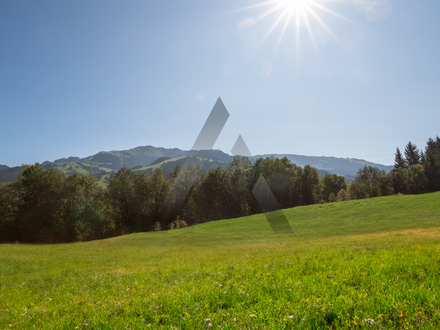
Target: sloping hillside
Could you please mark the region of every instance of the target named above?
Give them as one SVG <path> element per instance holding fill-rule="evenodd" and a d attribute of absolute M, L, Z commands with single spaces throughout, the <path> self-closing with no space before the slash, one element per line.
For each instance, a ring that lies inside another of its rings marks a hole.
<path fill-rule="evenodd" d="M 283 211 L 293 229 L 293 234 L 276 235 L 271 230 L 264 215 L 212 222 L 167 232 L 140 233 L 86 243 L 47 245 L 0 244 L 0 328 L 113 329 L 221 329 L 356 329 L 360 328 L 413 329 L 438 329 L 440 325 L 440 284 L 438 278 L 440 264 L 440 193 L 413 196 L 395 196 L 294 208 Z"/>
<path fill-rule="evenodd" d="M 141 146 L 127 150 L 102 152 L 85 158 L 71 157 L 58 159 L 52 162 L 47 161 L 42 163 L 43 167 L 47 168 L 52 167 L 67 173 L 66 167 L 71 171 L 83 172 L 82 170 L 78 171 L 75 169 L 84 169 L 92 172 L 96 175 L 106 176 L 101 183 L 107 180 L 111 172 L 116 171 L 124 166 L 128 168 L 144 168 L 149 166 L 154 162 L 161 158 L 169 158 L 173 161 L 164 163 L 160 166 L 164 172 L 171 172 L 180 161 L 184 157 L 191 156 L 204 158 L 208 157 L 211 163 L 205 165 L 205 170 L 218 166 L 226 166 L 234 157 L 219 150 L 211 150 L 206 157 L 206 152 L 188 151 L 175 148 L 171 149 L 163 148 L 158 148 L 151 146 Z M 377 167 L 386 171 L 389 171 L 394 167 L 373 163 L 363 160 L 347 158 L 325 157 L 305 156 L 289 154 L 268 154 L 249 157 L 253 161 L 260 157 L 286 157 L 298 166 L 310 165 L 314 167 L 323 175 L 327 173 L 345 175 L 349 181 L 353 178 L 358 169 L 366 165 Z M 21 167 L 17 166 L 12 168 L 0 169 L 0 182 L 11 182 L 20 174 Z M 176 165 L 171 169 L 172 164 Z"/>
<path fill-rule="evenodd" d="M 268 157 L 272 156 L 278 158 L 286 157 L 293 163 L 299 166 L 310 165 L 318 169 L 327 171 L 333 174 L 345 175 L 350 177 L 354 177 L 357 171 L 364 166 L 369 166 L 376 167 L 387 172 L 391 171 L 394 167 L 366 161 L 366 160 L 351 158 L 343 158 L 320 156 L 308 156 L 288 154 L 270 154 L 268 155 L 262 155 L 252 156 L 251 159 L 254 160 L 260 157 Z"/>

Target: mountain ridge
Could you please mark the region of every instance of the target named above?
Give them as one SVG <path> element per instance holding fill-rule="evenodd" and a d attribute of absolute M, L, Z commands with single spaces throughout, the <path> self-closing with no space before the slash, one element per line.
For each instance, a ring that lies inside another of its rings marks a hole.
<path fill-rule="evenodd" d="M 86 173 L 90 171 L 97 176 L 108 175 L 123 167 L 140 169 L 151 165 L 161 158 L 168 159 L 167 172 L 174 161 L 182 164 L 181 158 L 191 156 L 202 158 L 208 158 L 214 164 L 221 166 L 226 166 L 229 161 L 233 160 L 233 156 L 225 153 L 217 148 L 209 151 L 196 151 L 184 150 L 177 148 L 170 148 L 148 146 L 139 146 L 126 150 L 121 150 L 101 151 L 93 155 L 83 158 L 71 156 L 41 163 L 44 168 L 55 168 L 70 175 L 74 172 Z M 290 154 L 273 154 L 254 155 L 248 158 L 253 161 L 259 158 L 276 157 L 281 158 L 286 157 L 293 163 L 299 166 L 309 165 L 314 167 L 319 170 L 321 174 L 329 173 L 343 175 L 350 179 L 352 179 L 357 171 L 365 165 L 377 167 L 388 172 L 394 167 L 371 162 L 361 159 L 324 156 L 310 156 Z M 14 181 L 21 171 L 22 166 L 10 167 L 4 165 L 0 165 L 0 182 L 9 182 Z"/>

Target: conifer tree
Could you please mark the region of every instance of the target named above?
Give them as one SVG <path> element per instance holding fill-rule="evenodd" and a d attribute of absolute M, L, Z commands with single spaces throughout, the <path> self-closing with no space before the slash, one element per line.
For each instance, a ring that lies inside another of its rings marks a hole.
<path fill-rule="evenodd" d="M 409 141 L 405 148 L 405 156 L 406 162 L 408 166 L 412 166 L 415 165 L 420 164 L 420 153 L 416 145 L 415 145 L 410 142 Z"/>
<path fill-rule="evenodd" d="M 397 148 L 395 156 L 394 165 L 395 168 L 407 168 L 406 163 L 401 153 L 399 148 Z"/>
<path fill-rule="evenodd" d="M 423 165 L 425 161 L 425 154 L 421 148 L 420 153 L 420 164 L 421 164 Z"/>
<path fill-rule="evenodd" d="M 424 161 L 423 164 L 426 175 L 428 179 L 429 187 L 431 191 L 436 191 L 440 190 L 440 139 L 437 135 L 436 141 L 429 137 L 425 151 Z"/>

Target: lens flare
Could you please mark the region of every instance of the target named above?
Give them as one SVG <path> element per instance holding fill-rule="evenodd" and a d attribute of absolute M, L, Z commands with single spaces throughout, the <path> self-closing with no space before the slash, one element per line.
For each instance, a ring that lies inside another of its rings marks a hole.
<path fill-rule="evenodd" d="M 289 8 L 290 10 L 294 10 L 298 8 L 304 7 L 310 1 L 306 0 L 284 0 L 285 6 Z"/>
<path fill-rule="evenodd" d="M 324 12 L 349 23 L 357 25 L 352 21 L 344 16 L 330 9 L 324 2 L 335 1 L 344 1 L 342 0 L 268 0 L 238 9 L 237 11 L 247 11 L 259 8 L 267 8 L 252 19 L 252 25 L 247 21 L 240 25 L 240 29 L 246 29 L 247 26 L 255 26 L 255 23 L 271 15 L 275 15 L 275 20 L 254 49 L 253 54 L 257 51 L 270 35 L 274 32 L 277 27 L 281 26 L 281 31 L 273 53 L 274 58 L 289 26 L 292 24 L 295 29 L 295 41 L 297 56 L 299 60 L 299 50 L 300 46 L 301 30 L 306 29 L 314 48 L 319 56 L 319 52 L 315 35 L 316 30 L 323 31 L 334 40 L 342 45 L 341 41 L 324 21 L 319 14 Z M 312 23 L 316 26 L 312 29 Z"/>

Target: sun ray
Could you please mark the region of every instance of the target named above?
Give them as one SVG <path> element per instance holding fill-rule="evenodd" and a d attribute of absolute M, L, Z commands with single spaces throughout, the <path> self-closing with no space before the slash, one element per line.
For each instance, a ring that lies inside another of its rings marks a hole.
<path fill-rule="evenodd" d="M 291 22 L 294 28 L 295 44 L 295 49 L 297 62 L 298 66 L 300 62 L 300 51 L 301 39 L 304 39 L 303 34 L 300 29 L 305 28 L 308 32 L 304 35 L 309 37 L 314 50 L 316 53 L 320 62 L 322 63 L 322 59 L 320 54 L 316 35 L 315 26 L 321 26 L 326 33 L 347 51 L 349 51 L 338 37 L 326 23 L 321 16 L 321 12 L 328 14 L 350 24 L 360 26 L 352 20 L 331 9 L 325 4 L 323 4 L 324 1 L 328 2 L 332 1 L 337 2 L 352 2 L 348 0 L 268 0 L 257 3 L 235 10 L 234 12 L 264 8 L 263 11 L 252 18 L 254 22 L 258 22 L 266 18 L 279 12 L 274 22 L 255 47 L 250 55 L 254 55 L 273 33 L 278 26 L 281 26 L 280 33 L 278 37 L 273 51 L 271 61 L 275 57 L 286 35 L 288 28 Z"/>
<path fill-rule="evenodd" d="M 311 0 L 309 0 L 308 3 L 313 6 L 322 10 L 340 19 L 352 24 L 357 25 L 355 22 L 344 16 L 320 4 L 315 1 Z"/>
<path fill-rule="evenodd" d="M 326 31 L 338 42 L 340 42 L 339 38 L 335 35 L 335 34 L 327 25 L 311 7 L 306 5 L 307 10 Z"/>
<path fill-rule="evenodd" d="M 274 12 L 275 12 L 283 7 L 282 3 L 278 4 L 278 5 L 271 9 L 266 11 L 255 18 L 254 20 L 257 22 L 261 20 Z"/>
<path fill-rule="evenodd" d="M 299 53 L 300 45 L 300 18 L 299 11 L 296 10 L 296 51 L 297 67 L 299 67 L 300 59 L 300 51 Z"/>
<path fill-rule="evenodd" d="M 283 38 L 288 26 L 294 10 L 290 9 L 288 15 L 288 16 L 285 20 L 283 27 L 283 28 L 279 37 L 275 48 L 272 57 L 272 61 L 275 56 L 281 44 Z"/>
<path fill-rule="evenodd" d="M 322 62 L 322 61 L 317 44 L 316 45 L 316 40 L 312 30 L 310 24 L 308 17 L 305 11 L 305 7 L 301 8 L 302 12 L 306 27 L 308 31 L 314 48 L 317 54 L 320 61 Z"/>
<path fill-rule="evenodd" d="M 264 36 L 255 48 L 251 55 L 253 55 L 264 42 L 283 18 L 288 10 L 290 9 L 286 8 L 283 12 L 278 18 L 275 22 L 266 33 Z"/>
<path fill-rule="evenodd" d="M 261 7 L 270 5 L 275 3 L 279 3 L 281 1 L 279 0 L 270 0 L 268 1 L 267 1 L 252 5 L 244 7 L 239 8 L 230 12 L 231 13 L 235 13 L 247 10 Z"/>

